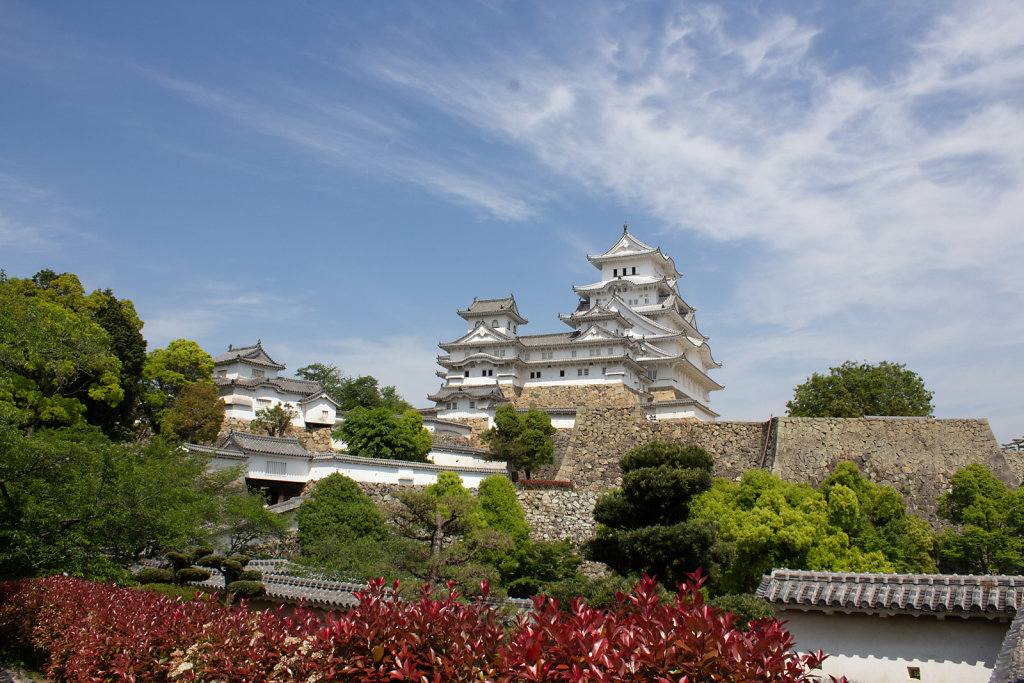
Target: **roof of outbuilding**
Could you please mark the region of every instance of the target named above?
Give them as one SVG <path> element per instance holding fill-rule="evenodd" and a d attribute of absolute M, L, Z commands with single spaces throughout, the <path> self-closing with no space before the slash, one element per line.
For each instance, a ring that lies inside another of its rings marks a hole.
<path fill-rule="evenodd" d="M 309 452 L 305 450 L 297 438 L 274 437 L 232 430 L 221 440 L 217 447 L 222 449 L 233 443 L 245 454 L 256 453 L 279 455 L 310 456 Z"/>
<path fill-rule="evenodd" d="M 214 358 L 214 364 L 219 365 L 239 361 L 243 362 L 250 365 L 256 365 L 280 370 L 285 369 L 285 365 L 278 363 L 271 358 L 269 356 L 262 347 L 261 340 L 257 340 L 257 344 L 243 347 L 237 347 L 229 346 L 229 351 Z"/>
<path fill-rule="evenodd" d="M 260 378 L 237 378 L 231 379 L 214 377 L 214 382 L 219 387 L 225 387 L 236 386 L 246 388 L 252 388 L 260 386 L 271 386 L 283 393 L 297 394 L 304 397 L 319 393 L 323 389 L 318 382 L 314 381 L 288 377 Z"/>
<path fill-rule="evenodd" d="M 507 402 L 508 400 L 502 391 L 496 384 L 492 385 L 486 385 L 449 386 L 440 388 L 435 394 L 428 395 L 428 399 L 434 401 L 445 401 L 452 397 L 460 398 L 465 397 L 475 399 L 491 399 L 501 402 Z"/>
<path fill-rule="evenodd" d="M 800 571 L 775 568 L 770 575 L 763 576 L 756 594 L 780 608 L 790 607 L 807 610 L 862 612 L 899 612 L 917 615 L 953 615 L 965 617 L 1014 617 L 1024 600 L 1024 576 L 997 576 L 918 574 L 882 574 Z"/>
<path fill-rule="evenodd" d="M 1024 683 L 1024 612 L 1017 614 L 1004 638 L 1000 651 L 997 656 L 994 669 L 988 683 Z"/>

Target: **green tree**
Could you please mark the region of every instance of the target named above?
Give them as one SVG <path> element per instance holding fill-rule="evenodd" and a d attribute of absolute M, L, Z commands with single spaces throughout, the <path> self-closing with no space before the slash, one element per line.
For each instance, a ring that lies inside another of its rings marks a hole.
<path fill-rule="evenodd" d="M 933 540 L 927 523 L 919 517 L 907 515 L 902 497 L 890 487 L 876 485 L 863 477 L 852 463 L 841 463 L 817 491 L 807 484 L 789 484 L 761 469 L 745 472 L 739 483 L 718 479 L 710 490 L 697 498 L 693 505 L 690 519 L 711 521 L 721 526 L 720 538 L 735 545 L 735 558 L 715 581 L 714 589 L 724 593 L 746 593 L 754 590 L 763 575 L 775 567 L 829 571 L 935 572 L 930 555 Z"/>
<path fill-rule="evenodd" d="M 170 408 L 164 411 L 161 426 L 162 434 L 174 435 L 186 442 L 211 442 L 216 439 L 223 421 L 225 412 L 225 404 L 219 399 L 217 389 L 212 382 L 198 381 L 184 387 L 179 393 L 178 398 Z"/>
<path fill-rule="evenodd" d="M 453 472 L 441 472 L 436 483 L 423 490 L 403 489 L 396 493 L 397 504 L 391 509 L 397 535 L 406 542 L 400 545 L 394 559 L 404 570 L 430 584 L 435 584 L 440 580 L 456 582 L 466 593 L 475 593 L 481 580 L 497 583 L 499 576 L 495 568 L 481 559 L 502 551 L 508 552 L 513 545 L 508 535 L 487 527 L 481 514 L 479 502 L 462 486 L 461 478 Z"/>
<path fill-rule="evenodd" d="M 432 440 L 428 431 L 423 427 L 422 416 L 416 410 L 408 410 L 398 418 L 388 408 L 356 408 L 345 415 L 345 421 L 334 433 L 335 437 L 345 442 L 349 453 L 365 457 L 425 462 L 432 447 Z"/>
<path fill-rule="evenodd" d="M 477 498 L 480 506 L 483 521 L 488 527 L 507 534 L 519 545 L 528 541 L 530 529 L 526 521 L 524 512 L 518 501 L 513 484 L 504 475 L 493 475 L 482 480 L 479 485 Z"/>
<path fill-rule="evenodd" d="M 269 408 L 261 409 L 256 411 L 254 419 L 250 423 L 250 430 L 255 433 L 259 430 L 265 430 L 269 436 L 284 436 L 297 412 L 289 405 L 279 403 Z"/>
<path fill-rule="evenodd" d="M 229 554 L 241 553 L 252 554 L 269 544 L 281 543 L 287 539 L 289 522 L 286 517 L 266 509 L 266 500 L 262 494 L 244 491 L 224 497 L 217 523 L 218 537 L 223 539 Z"/>
<path fill-rule="evenodd" d="M 1019 489 L 1011 490 L 982 465 L 976 463 L 957 471 L 952 478 L 950 491 L 939 498 L 938 516 L 958 526 L 944 530 L 937 539 L 941 567 L 943 571 L 974 574 L 1019 574 L 1024 572 L 1024 493 Z"/>
<path fill-rule="evenodd" d="M 335 365 L 314 363 L 297 370 L 297 375 L 304 379 L 318 382 L 321 386 L 340 406 L 340 410 L 347 411 L 357 408 L 384 408 L 395 414 L 400 414 L 413 407 L 397 393 L 396 387 L 389 385 L 380 388 L 377 379 L 371 376 L 345 377 Z"/>
<path fill-rule="evenodd" d="M 552 427 L 549 416 L 545 412 L 532 407 L 524 414 L 519 414 L 510 403 L 497 408 L 494 419 L 495 426 L 481 434 L 481 439 L 489 446 L 491 459 L 507 461 L 515 471 L 524 470 L 527 478 L 541 465 L 552 462 L 554 450 L 551 436 L 556 430 Z"/>
<path fill-rule="evenodd" d="M 109 334 L 85 311 L 79 312 L 47 296 L 30 294 L 35 290 L 16 280 L 0 280 L 0 385 L 0 402 L 13 410 L 14 420 L 30 432 L 42 427 L 77 424 L 83 421 L 88 402 L 115 407 L 125 398 L 121 385 L 121 363 L 111 349 Z"/>
<path fill-rule="evenodd" d="M 165 411 L 171 408 L 180 394 L 188 386 L 198 381 L 212 382 L 213 358 L 194 341 L 183 339 L 171 341 L 165 349 L 155 349 L 148 354 L 144 368 L 143 375 L 146 386 L 143 407 L 154 431 L 158 431 Z"/>
<path fill-rule="evenodd" d="M 847 361 L 840 366 L 830 368 L 827 375 L 814 374 L 805 382 L 795 388 L 793 399 L 786 404 L 789 416 L 798 417 L 918 416 L 927 418 L 933 415 L 932 393 L 926 389 L 922 378 L 901 364 L 883 361 L 875 365 Z"/>
<path fill-rule="evenodd" d="M 0 416 L 0 579 L 63 572 L 93 578 L 112 578 L 136 559 L 193 544 L 209 535 L 210 525 L 216 521 L 218 501 L 238 472 L 206 473 L 208 457 L 181 452 L 157 439 L 147 445 L 115 444 L 96 429 L 83 427 L 39 430 L 27 435 L 15 425 Z"/>
<path fill-rule="evenodd" d="M 600 496 L 595 506 L 594 517 L 599 524 L 595 538 L 587 542 L 584 550 L 590 559 L 604 563 L 622 575 L 646 573 L 673 587 L 683 580 L 686 574 L 700 568 L 713 577 L 719 573 L 719 566 L 728 559 L 728 548 L 717 541 L 718 525 L 708 520 L 690 521 L 688 517 L 692 499 L 711 487 L 713 462 L 711 455 L 697 445 L 655 442 L 631 450 L 620 459 L 623 481 L 622 488 Z"/>
<path fill-rule="evenodd" d="M 299 506 L 297 514 L 299 544 L 303 556 L 307 561 L 341 572 L 361 574 L 366 567 L 380 561 L 381 547 L 388 537 L 388 528 L 380 511 L 355 481 L 336 472 L 318 481 L 310 497 Z"/>

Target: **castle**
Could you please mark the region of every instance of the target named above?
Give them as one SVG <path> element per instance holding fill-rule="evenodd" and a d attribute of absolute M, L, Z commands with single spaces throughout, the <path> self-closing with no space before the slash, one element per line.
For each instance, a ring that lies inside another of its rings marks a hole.
<path fill-rule="evenodd" d="M 518 329 L 529 321 L 520 314 L 514 297 L 476 300 L 459 314 L 467 323 L 467 332 L 456 340 L 439 345 L 446 354 L 437 357 L 443 386 L 428 398 L 436 404 L 431 413 L 442 419 L 473 421 L 491 419 L 497 406 L 510 403 L 521 409 L 533 405 L 549 410 L 598 405 L 645 406 L 648 420 L 692 418 L 709 421 L 719 416 L 708 406 L 711 392 L 724 388 L 707 374 L 721 365 L 711 354 L 707 338 L 697 328 L 693 308 L 684 301 L 678 289 L 679 274 L 672 259 L 631 235 L 625 225 L 620 239 L 603 254 L 586 256 L 589 262 L 601 272 L 599 282 L 572 287 L 580 302 L 573 313 L 558 316 L 573 331 L 522 336 Z"/>

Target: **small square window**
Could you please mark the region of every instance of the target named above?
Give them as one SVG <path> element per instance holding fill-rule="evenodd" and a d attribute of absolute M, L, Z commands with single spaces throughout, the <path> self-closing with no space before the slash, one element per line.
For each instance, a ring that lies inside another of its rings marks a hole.
<path fill-rule="evenodd" d="M 474 401 L 470 401 L 469 404 L 469 408 L 471 409 L 475 409 L 476 407 L 476 402 Z"/>
<path fill-rule="evenodd" d="M 560 370 L 560 377 L 564 377 L 565 376 L 565 372 L 564 370 Z"/>
<path fill-rule="evenodd" d="M 921 674 L 920 667 L 912 666 L 908 666 L 907 669 L 909 678 L 913 680 L 921 680 Z"/>

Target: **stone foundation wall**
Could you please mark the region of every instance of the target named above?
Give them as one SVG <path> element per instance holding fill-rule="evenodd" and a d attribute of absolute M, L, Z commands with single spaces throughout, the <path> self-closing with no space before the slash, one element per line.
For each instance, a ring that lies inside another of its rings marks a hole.
<path fill-rule="evenodd" d="M 575 427 L 570 432 L 568 445 L 555 478 L 574 482 L 579 490 L 600 490 L 621 485 L 621 472 L 618 466 L 618 458 L 632 448 L 654 441 L 698 443 L 715 457 L 715 475 L 735 480 L 746 470 L 761 466 L 762 458 L 769 467 L 774 453 L 771 441 L 766 442 L 767 422 L 703 422 L 692 418 L 649 422 L 644 419 L 639 407 L 627 408 L 582 408 L 577 413 Z"/>
<path fill-rule="evenodd" d="M 620 384 L 554 386 L 525 386 L 513 396 L 506 395 L 516 408 L 524 409 L 534 406 L 539 408 L 550 407 L 595 406 L 632 406 L 640 404 L 640 394 Z"/>
<path fill-rule="evenodd" d="M 1007 483 L 1019 484 L 1024 468 L 1022 458 L 1008 458 L 997 443 L 986 420 L 960 419 L 872 418 L 850 419 L 820 418 L 775 418 L 769 422 L 704 422 L 693 419 L 652 422 L 643 421 L 639 408 L 580 408 L 562 459 L 554 478 L 575 482 L 578 491 L 595 491 L 622 485 L 617 459 L 631 448 L 656 440 L 699 444 L 715 457 L 715 475 L 736 480 L 746 469 L 765 468 L 786 481 L 818 484 L 840 461 L 854 462 L 871 481 L 892 486 L 903 493 L 909 509 L 934 522 L 937 497 L 946 491 L 954 471 L 974 462 L 982 463 Z"/>
<path fill-rule="evenodd" d="M 653 401 L 671 401 L 686 398 L 684 394 L 676 389 L 672 388 L 651 389 L 651 396 Z"/>
<path fill-rule="evenodd" d="M 948 490 L 951 476 L 959 469 L 976 462 L 984 465 L 1005 481 L 1015 483 L 1019 481 L 996 441 L 986 419 L 866 418 L 856 419 L 812 418 L 778 418 L 777 454 L 771 471 L 785 481 L 820 483 L 839 462 L 848 461 L 856 463 L 863 474 L 876 483 L 892 486 L 903 494 L 909 509 L 934 522 L 936 499 Z"/>
<path fill-rule="evenodd" d="M 596 528 L 592 514 L 598 493 L 567 490 L 517 490 L 517 498 L 524 511 L 527 523 L 531 529 L 531 538 L 535 541 L 558 541 L 569 539 L 577 545 L 593 536 Z"/>

